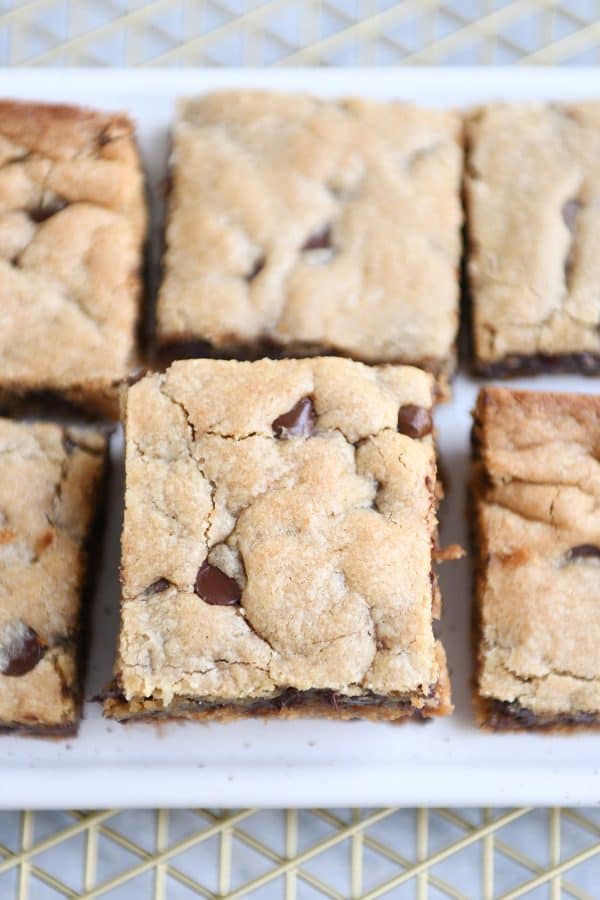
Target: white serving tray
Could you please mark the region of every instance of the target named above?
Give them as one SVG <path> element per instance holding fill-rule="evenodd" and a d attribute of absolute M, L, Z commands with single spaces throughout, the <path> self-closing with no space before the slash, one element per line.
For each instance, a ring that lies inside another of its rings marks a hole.
<path fill-rule="evenodd" d="M 482 734 L 474 727 L 469 698 L 471 655 L 469 644 L 470 581 L 468 560 L 442 567 L 443 611 L 442 636 L 448 652 L 456 711 L 451 718 L 427 724 L 391 725 L 310 720 L 285 722 L 248 721 L 223 725 L 187 723 L 121 725 L 103 720 L 98 704 L 87 703 L 79 736 L 65 742 L 0 737 L 0 808 L 236 806 L 310 806 L 584 804 L 600 803 L 600 735 L 559 736 Z M 0 69 L 1 96 L 66 101 L 128 111 L 136 119 L 156 214 L 154 235 L 160 218 L 159 199 L 166 170 L 169 131 L 176 97 L 226 86 L 260 86 L 333 95 L 353 93 L 383 98 L 404 98 L 429 105 L 463 105 L 491 99 L 550 99 L 600 97 L 600 69 L 404 69 L 138 70 Z M 468 464 L 470 415 L 478 385 L 464 373 L 454 383 L 454 400 L 436 413 L 442 465 L 449 478 L 448 497 L 442 509 L 442 542 L 466 542 L 465 486 Z M 116 465 L 111 483 L 109 532 L 93 614 L 93 638 L 86 694 L 92 696 L 110 679 L 118 610 L 118 539 L 122 486 Z M 600 391 L 600 379 L 556 376 L 514 381 L 518 386 L 588 392 Z"/>

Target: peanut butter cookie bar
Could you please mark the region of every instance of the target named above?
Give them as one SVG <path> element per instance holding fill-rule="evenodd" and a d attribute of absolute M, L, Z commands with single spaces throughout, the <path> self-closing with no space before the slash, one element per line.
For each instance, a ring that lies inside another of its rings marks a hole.
<path fill-rule="evenodd" d="M 475 623 L 477 669 L 475 703 L 479 725 L 497 730 L 539 728 L 545 730 L 600 726 L 600 520 L 598 514 L 600 489 L 600 397 L 490 389 L 480 392 L 474 419 L 474 527 L 476 550 Z"/>
<path fill-rule="evenodd" d="M 149 375 L 129 389 L 126 404 L 126 507 L 122 543 L 122 618 L 115 686 L 104 706 L 107 714 L 122 720 L 165 716 L 200 719 L 299 715 L 392 720 L 440 715 L 451 711 L 445 653 L 433 634 L 432 619 L 440 614 L 440 599 L 433 567 L 437 533 L 436 463 L 431 417 L 434 383 L 430 375 L 413 367 L 370 367 L 340 358 L 251 362 L 196 360 L 175 362 L 164 374 Z"/>
<path fill-rule="evenodd" d="M 453 111 L 419 109 L 404 103 L 349 99 L 339 101 L 259 91 L 225 91 L 182 102 L 175 132 L 163 283 L 158 302 L 158 341 L 192 355 L 227 354 L 236 356 L 337 354 L 372 363 L 408 363 L 424 367 L 445 379 L 453 371 L 458 323 L 458 267 L 460 258 L 462 122 Z"/>

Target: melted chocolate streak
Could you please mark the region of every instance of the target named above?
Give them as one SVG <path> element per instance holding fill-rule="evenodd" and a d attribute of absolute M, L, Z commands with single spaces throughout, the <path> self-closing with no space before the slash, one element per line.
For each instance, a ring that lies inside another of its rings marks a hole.
<path fill-rule="evenodd" d="M 157 362 L 162 367 L 166 367 L 176 360 L 196 358 L 207 358 L 222 359 L 225 352 L 226 358 L 245 361 L 256 360 L 266 357 L 277 359 L 301 358 L 319 356 L 333 356 L 337 358 L 354 358 L 337 347 L 302 343 L 289 345 L 281 344 L 274 340 L 265 338 L 251 344 L 241 345 L 232 338 L 231 343 L 223 347 L 212 346 L 209 342 L 191 338 L 178 340 L 166 338 L 157 345 Z M 434 375 L 446 374 L 451 375 L 453 370 L 447 373 L 445 366 L 434 359 L 424 357 L 420 360 L 407 363 L 424 369 Z M 388 362 L 401 365 L 407 361 L 400 358 Z M 367 358 L 363 362 L 370 363 Z"/>
<path fill-rule="evenodd" d="M 510 730 L 517 728 L 540 729 L 550 729 L 569 728 L 587 726 L 600 726 L 600 716 L 594 713 L 584 712 L 565 713 L 554 715 L 538 715 L 516 702 L 509 702 L 493 700 L 488 702 L 485 724 L 497 731 Z"/>
<path fill-rule="evenodd" d="M 600 372 L 600 354 L 586 353 L 572 353 L 552 355 L 543 354 L 525 355 L 511 355 L 492 363 L 481 363 L 477 365 L 477 373 L 484 377 L 507 377 L 531 374 L 559 372 L 571 372 L 590 375 Z"/>
<path fill-rule="evenodd" d="M 42 725 L 27 725 L 20 723 L 8 723 L 0 722 L 0 735 L 8 734 L 12 733 L 30 737 L 40 737 L 44 738 L 55 737 L 59 738 L 76 737 L 78 729 L 78 723 L 72 724 L 46 726 Z"/>
<path fill-rule="evenodd" d="M 329 703 L 334 710 L 372 707 L 402 710 L 411 713 L 412 718 L 419 721 L 428 721 L 427 711 L 414 708 L 409 700 L 392 698 L 380 695 L 370 694 L 359 697 L 350 697 L 328 690 L 318 690 L 298 691 L 292 688 L 288 688 L 276 697 L 246 701 L 223 703 L 188 700 L 183 700 L 164 710 L 132 714 L 131 719 L 169 717 L 181 710 L 203 710 L 236 709 L 258 714 L 262 712 L 296 708 L 303 708 L 320 703 Z M 122 694 L 112 688 L 105 693 L 106 698 L 117 699 L 126 702 Z"/>

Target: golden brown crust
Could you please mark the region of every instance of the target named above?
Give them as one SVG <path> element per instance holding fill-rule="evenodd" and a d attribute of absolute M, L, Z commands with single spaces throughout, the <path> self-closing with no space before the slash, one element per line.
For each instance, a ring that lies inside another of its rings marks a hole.
<path fill-rule="evenodd" d="M 2 136 L 33 153 L 55 159 L 71 159 L 82 154 L 94 156 L 113 155 L 107 146 L 111 141 L 125 137 L 133 140 L 135 131 L 133 122 L 126 113 L 107 113 L 87 108 L 61 104 L 0 100 L 0 119 Z"/>

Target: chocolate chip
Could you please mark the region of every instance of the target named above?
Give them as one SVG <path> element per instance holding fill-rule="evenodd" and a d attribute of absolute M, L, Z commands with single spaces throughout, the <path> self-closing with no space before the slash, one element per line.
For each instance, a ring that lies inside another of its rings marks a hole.
<path fill-rule="evenodd" d="M 247 273 L 246 278 L 247 281 L 250 282 L 264 269 L 266 262 L 265 256 L 260 255 L 256 260 L 251 270 Z"/>
<path fill-rule="evenodd" d="M 273 431 L 276 437 L 283 439 L 293 437 L 309 437 L 314 433 L 314 429 L 316 418 L 313 402 L 309 397 L 305 397 L 300 400 L 287 412 L 281 415 L 274 420 L 272 424 Z"/>
<path fill-rule="evenodd" d="M 399 408 L 397 428 L 399 432 L 415 439 L 423 437 L 431 433 L 433 426 L 431 415 L 429 411 L 425 408 L 417 405 L 407 404 Z"/>
<path fill-rule="evenodd" d="M 569 550 L 566 555 L 567 561 L 572 561 L 580 559 L 591 559 L 593 558 L 600 559 L 600 547 L 592 544 L 583 544 L 574 547 Z"/>
<path fill-rule="evenodd" d="M 41 206 L 28 210 L 29 219 L 38 224 L 43 222 L 62 210 L 67 206 L 67 203 L 63 201 L 58 200 L 53 203 L 46 206 Z"/>
<path fill-rule="evenodd" d="M 65 434 L 63 438 L 63 447 L 67 455 L 72 454 L 74 450 L 79 446 L 77 444 L 69 435 Z"/>
<path fill-rule="evenodd" d="M 561 212 L 563 220 L 568 229 L 572 232 L 574 231 L 577 217 L 581 209 L 582 204 L 577 199 L 568 199 L 563 206 Z"/>
<path fill-rule="evenodd" d="M 306 242 L 301 248 L 303 252 L 308 251 L 322 249 L 329 249 L 332 247 L 331 236 L 331 230 L 330 226 L 326 226 L 309 236 Z"/>
<path fill-rule="evenodd" d="M 219 569 L 205 561 L 198 571 L 195 583 L 195 593 L 206 602 L 212 605 L 234 605 L 240 602 L 241 590 L 236 581 L 228 576 Z"/>
<path fill-rule="evenodd" d="M 103 147 L 109 144 L 114 138 L 113 134 L 111 132 L 111 128 L 109 125 L 98 134 L 98 146 Z"/>
<path fill-rule="evenodd" d="M 46 653 L 46 647 L 40 639 L 36 631 L 23 623 L 19 623 L 21 626 L 13 636 L 5 650 L 1 673 L 7 676 L 18 677 L 26 674 L 34 668 Z"/>
<path fill-rule="evenodd" d="M 162 577 L 157 580 L 146 588 L 144 592 L 144 596 L 150 596 L 155 594 L 160 593 L 166 590 L 171 586 L 171 582 L 167 578 Z"/>

